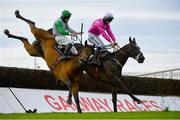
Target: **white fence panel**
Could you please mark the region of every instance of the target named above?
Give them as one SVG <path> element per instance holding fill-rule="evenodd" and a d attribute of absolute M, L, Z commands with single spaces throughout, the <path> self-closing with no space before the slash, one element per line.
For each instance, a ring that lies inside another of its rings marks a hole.
<path fill-rule="evenodd" d="M 38 113 L 49 112 L 76 112 L 76 106 L 74 102 L 74 100 L 71 106 L 66 102 L 68 93 L 68 91 L 43 90 L 29 89 L 11 88 L 12 91 L 27 110 L 31 109 L 32 110 L 36 108 Z M 139 99 L 143 100 L 143 104 L 138 104 L 131 99 L 128 95 L 120 95 L 119 93 L 117 100 L 117 108 L 119 112 L 123 112 L 144 111 L 161 111 L 165 110 L 168 106 L 169 110 L 177 111 L 180 111 L 180 97 L 175 97 L 167 96 L 169 97 L 153 96 L 144 96 L 136 95 Z M 80 92 L 79 94 L 80 98 L 80 102 L 81 108 L 83 112 L 113 112 L 112 96 L 111 94 Z M 11 93 L 8 88 L 0 88 L 0 113 L 23 113 L 25 112 L 20 104 Z"/>

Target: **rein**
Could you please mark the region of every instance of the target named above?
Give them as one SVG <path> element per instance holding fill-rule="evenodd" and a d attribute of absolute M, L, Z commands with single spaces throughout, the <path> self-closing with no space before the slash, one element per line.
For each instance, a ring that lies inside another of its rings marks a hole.
<path fill-rule="evenodd" d="M 115 58 L 111 58 L 113 59 L 109 59 L 117 63 L 117 65 L 121 67 L 122 69 L 123 67 L 123 65 Z M 124 54 L 125 55 L 127 55 L 127 53 L 120 49 L 119 45 L 118 48 L 119 48 L 118 51 L 114 52 L 115 55 L 117 53 L 115 52 L 120 52 Z"/>
<path fill-rule="evenodd" d="M 76 34 L 75 39 L 72 35 L 71 37 L 71 40 L 75 41 L 79 40 L 79 41 L 82 46 L 82 34 L 81 34 L 81 38 L 79 38 Z M 83 23 L 81 23 L 81 33 L 84 33 L 83 32 Z"/>
<path fill-rule="evenodd" d="M 72 39 L 74 44 L 74 41 L 79 41 L 82 46 L 82 39 L 81 41 L 82 37 L 81 39 L 76 35 L 75 37 L 71 36 L 71 41 Z"/>

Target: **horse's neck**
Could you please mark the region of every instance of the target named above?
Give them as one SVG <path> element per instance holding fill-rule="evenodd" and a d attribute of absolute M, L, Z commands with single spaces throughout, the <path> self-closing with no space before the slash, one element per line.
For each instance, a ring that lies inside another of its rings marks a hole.
<path fill-rule="evenodd" d="M 123 67 L 127 61 L 129 57 L 128 54 L 123 50 L 121 49 L 115 52 L 115 54 L 116 58 L 122 66 Z"/>

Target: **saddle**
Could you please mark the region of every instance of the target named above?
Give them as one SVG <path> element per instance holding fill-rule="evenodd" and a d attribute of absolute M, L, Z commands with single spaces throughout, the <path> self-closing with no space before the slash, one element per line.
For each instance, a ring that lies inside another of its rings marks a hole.
<path fill-rule="evenodd" d="M 67 46 L 63 45 L 59 46 L 57 43 L 54 47 L 57 52 L 58 52 L 60 56 L 63 54 L 66 47 Z M 69 51 L 68 55 L 74 57 L 72 56 L 77 56 L 77 55 L 73 53 L 70 51 Z"/>
<path fill-rule="evenodd" d="M 102 61 L 111 59 L 113 53 L 110 52 L 106 50 L 102 50 L 102 52 L 101 50 L 98 56 L 98 58 L 101 65 Z"/>
<path fill-rule="evenodd" d="M 65 49 L 65 45 L 58 46 L 60 45 L 57 44 L 54 46 L 55 50 L 60 54 L 58 55 L 62 55 Z"/>
<path fill-rule="evenodd" d="M 104 51 L 100 52 L 99 58 L 100 64 L 101 66 L 102 62 L 102 61 L 109 60 L 110 60 L 114 62 L 119 66 L 122 68 L 122 66 L 119 62 L 115 57 L 115 54 L 108 51 Z"/>
<path fill-rule="evenodd" d="M 64 52 L 66 46 L 64 45 L 59 46 L 58 44 L 54 45 L 53 47 L 59 54 L 60 55 L 54 62 L 51 66 L 50 69 L 53 71 L 60 62 L 61 61 L 61 57 L 60 57 Z M 69 51 L 68 55 L 72 56 L 70 57 L 75 56 L 72 52 L 71 52 Z"/>
<path fill-rule="evenodd" d="M 111 53 L 108 51 L 101 51 L 99 55 L 100 55 L 100 59 L 107 59 L 108 57 Z"/>

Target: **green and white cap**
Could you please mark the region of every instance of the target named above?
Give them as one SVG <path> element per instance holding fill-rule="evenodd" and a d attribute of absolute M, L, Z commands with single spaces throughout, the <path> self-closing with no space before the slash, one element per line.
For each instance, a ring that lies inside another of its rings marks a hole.
<path fill-rule="evenodd" d="M 62 12 L 62 16 L 65 17 L 69 17 L 73 14 L 67 10 L 63 10 Z"/>

